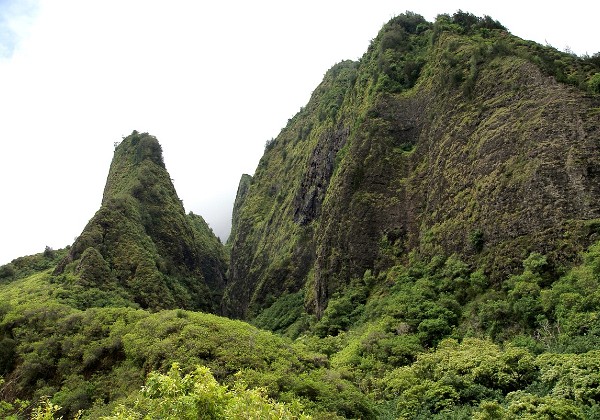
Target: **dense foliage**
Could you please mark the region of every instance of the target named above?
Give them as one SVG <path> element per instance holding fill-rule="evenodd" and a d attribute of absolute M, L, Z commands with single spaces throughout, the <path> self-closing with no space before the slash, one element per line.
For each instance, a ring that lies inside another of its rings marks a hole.
<path fill-rule="evenodd" d="M 408 265 L 399 265 L 375 277 L 368 271 L 362 279 L 355 279 L 346 291 L 333 297 L 320 320 L 296 340 L 328 355 L 332 368 L 345 372 L 376 404 L 379 416 L 386 418 L 549 418 L 593 418 L 600 413 L 598 386 L 599 329 L 597 325 L 600 302 L 597 297 L 600 277 L 600 242 L 582 255 L 584 261 L 559 276 L 549 272 L 546 257 L 534 253 L 524 261 L 522 270 L 500 285 L 492 286 L 484 273 L 469 266 L 455 256 L 434 258 L 428 261 L 412 260 Z M 261 316 L 278 317 L 279 311 L 265 311 Z M 278 325 L 275 317 L 269 325 Z"/>
<path fill-rule="evenodd" d="M 144 415 L 172 418 L 210 408 L 218 418 L 235 418 L 237 410 L 252 410 L 265 416 L 332 418 L 336 415 L 348 418 L 512 418 L 593 418 L 600 413 L 598 386 L 600 382 L 600 335 L 599 314 L 600 242 L 583 254 L 581 262 L 557 277 L 542 254 L 532 254 L 524 261 L 521 272 L 511 276 L 501 285 L 492 286 L 484 274 L 454 256 L 411 261 L 374 276 L 370 271 L 352 282 L 347 292 L 332 298 L 320 321 L 307 314 L 284 311 L 287 306 L 294 308 L 301 295 L 285 295 L 255 323 L 297 337 L 293 342 L 243 323 L 211 315 L 179 310 L 151 312 L 126 307 L 75 309 L 63 296 L 70 294 L 45 271 L 0 285 L 0 359 L 2 415 L 23 416 L 35 407 L 71 418 L 81 410 L 82 417 L 135 418 Z"/>
<path fill-rule="evenodd" d="M 188 374 L 199 365 L 209 367 L 216 379 L 237 389 L 242 381 L 251 388 L 263 387 L 268 396 L 292 404 L 299 401 L 312 412 L 338 412 L 353 417 L 372 417 L 372 403 L 349 381 L 339 373 L 330 369 L 326 356 L 312 350 L 300 343 L 293 343 L 239 321 L 234 321 L 207 314 L 176 310 L 153 313 L 125 306 L 79 309 L 69 305 L 63 297 L 69 293 L 46 271 L 2 286 L 0 293 L 0 373 L 4 378 L 0 394 L 7 401 L 1 407 L 3 415 L 28 409 L 29 404 L 21 401 L 28 400 L 35 404 L 46 396 L 52 396 L 52 403 L 61 407 L 58 413 L 70 417 L 84 408 L 86 416 L 96 417 L 110 412 L 118 401 L 129 396 L 142 385 L 147 374 L 152 371 L 165 371 L 177 361 Z M 249 393 L 246 397 L 260 400 L 262 394 Z M 113 303 L 120 297 L 111 295 Z"/>

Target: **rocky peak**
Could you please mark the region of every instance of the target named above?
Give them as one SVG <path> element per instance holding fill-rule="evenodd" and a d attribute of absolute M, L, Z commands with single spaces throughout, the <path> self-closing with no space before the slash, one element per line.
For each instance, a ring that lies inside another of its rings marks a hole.
<path fill-rule="evenodd" d="M 217 312 L 220 304 L 221 294 L 226 282 L 226 264 L 222 245 L 200 217 L 192 214 L 186 215 L 163 161 L 161 147 L 156 138 L 148 134 L 134 132 L 117 145 L 108 176 L 101 207 L 89 222 L 71 248 L 69 254 L 56 269 L 56 274 L 70 272 L 77 278 L 102 287 L 119 287 L 129 293 L 134 301 L 143 307 L 155 309 L 179 307 Z"/>

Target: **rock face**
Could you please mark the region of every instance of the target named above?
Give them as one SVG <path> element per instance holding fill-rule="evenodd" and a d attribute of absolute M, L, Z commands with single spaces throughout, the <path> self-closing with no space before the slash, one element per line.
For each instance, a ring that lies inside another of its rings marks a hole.
<path fill-rule="evenodd" d="M 224 310 L 229 315 L 249 318 L 284 294 L 305 289 L 305 307 L 319 317 L 332 294 L 369 269 L 375 272 L 408 258 L 409 253 L 424 256 L 456 253 L 468 261 L 483 266 L 494 282 L 501 282 L 533 250 L 546 254 L 555 267 L 571 263 L 578 250 L 597 237 L 600 214 L 600 128 L 598 96 L 585 92 L 586 82 L 600 70 L 596 64 L 511 36 L 495 21 L 472 20 L 466 23 L 444 15 L 433 25 L 410 13 L 394 19 L 383 28 L 359 63 L 343 62 L 331 68 L 309 102 L 289 123 L 268 147 L 237 211 L 232 237 L 230 280 L 225 293 Z"/>
<path fill-rule="evenodd" d="M 191 213 L 186 215 L 163 162 L 161 146 L 153 136 L 134 132 L 116 147 L 103 196 L 101 207 L 84 229 L 71 248 L 67 257 L 58 265 L 55 274 L 72 273 L 77 282 L 85 286 L 123 288 L 142 308 L 159 309 L 178 307 L 218 312 L 222 293 L 226 283 L 226 263 L 223 247 L 202 218 Z"/>
<path fill-rule="evenodd" d="M 349 128 L 338 128 L 338 129 L 326 132 L 320 138 L 315 148 L 312 152 L 308 164 L 308 169 L 303 178 L 299 189 L 294 199 L 294 221 L 302 225 L 308 224 L 320 215 L 321 211 L 321 207 L 326 194 L 330 179 L 333 173 L 335 160 L 336 155 L 346 142 L 349 132 Z"/>
<path fill-rule="evenodd" d="M 248 193 L 252 180 L 252 176 L 247 174 L 243 174 L 240 180 L 238 187 L 234 204 L 232 212 L 232 231 L 236 231 L 237 229 L 240 208 L 241 208 Z"/>

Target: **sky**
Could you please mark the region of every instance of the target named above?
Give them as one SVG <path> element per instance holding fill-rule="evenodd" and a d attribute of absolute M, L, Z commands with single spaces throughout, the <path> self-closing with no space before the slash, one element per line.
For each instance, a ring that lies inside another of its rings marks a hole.
<path fill-rule="evenodd" d="M 439 13 L 453 13 L 460 9 L 480 16 L 491 15 L 517 36 L 581 55 L 600 52 L 599 1 L 572 0 L 568 2 L 528 1 L 429 1 L 277 0 L 165 1 L 143 0 L 0 0 L 0 265 L 20 256 L 42 252 L 47 245 L 55 249 L 70 245 L 99 207 L 115 144 L 134 130 L 154 134 L 162 145 L 165 163 L 186 210 L 202 215 L 223 242 L 229 234 L 232 207 L 241 174 L 253 174 L 268 139 L 275 138 L 288 121 L 306 103 L 328 69 L 340 60 L 360 58 L 385 21 L 410 9 L 432 22 Z"/>

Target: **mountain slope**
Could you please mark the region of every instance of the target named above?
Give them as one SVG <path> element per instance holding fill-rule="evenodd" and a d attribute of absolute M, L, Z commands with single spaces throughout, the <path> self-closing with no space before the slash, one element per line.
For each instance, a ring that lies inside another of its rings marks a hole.
<path fill-rule="evenodd" d="M 554 270 L 572 263 L 578 252 L 597 238 L 600 209 L 597 198 L 600 186 L 600 128 L 597 117 L 598 97 L 590 94 L 600 68 L 596 60 L 579 58 L 511 36 L 498 22 L 460 12 L 452 16 L 441 15 L 433 25 L 411 12 L 397 17 L 387 23 L 359 62 L 342 62 L 330 69 L 308 103 L 267 147 L 245 196 L 232 235 L 230 278 L 223 304 L 228 315 L 251 318 L 285 294 L 305 290 L 305 306 L 319 317 L 331 296 L 370 269 L 376 273 L 408 258 L 411 253 L 427 257 L 457 253 L 470 263 L 481 265 L 496 284 L 515 271 L 526 256 L 535 251 L 546 254 Z"/>
<path fill-rule="evenodd" d="M 123 289 L 129 294 L 132 300 L 144 308 L 161 309 L 177 307 L 217 312 L 225 282 L 226 261 L 223 247 L 201 217 L 193 214 L 186 215 L 183 206 L 176 193 L 163 161 L 161 147 L 155 138 L 147 134 L 134 133 L 123 140 L 116 148 L 105 188 L 101 207 L 74 242 L 67 257 L 60 263 L 55 271 L 55 275 L 66 274 L 62 279 L 87 287 L 103 289 Z"/>

